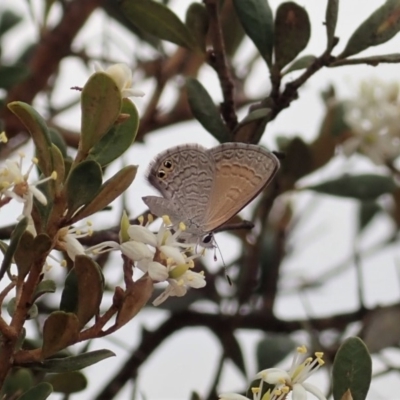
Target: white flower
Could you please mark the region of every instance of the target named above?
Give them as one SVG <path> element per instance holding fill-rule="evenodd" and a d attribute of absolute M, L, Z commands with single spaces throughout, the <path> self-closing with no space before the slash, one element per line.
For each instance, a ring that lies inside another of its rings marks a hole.
<path fill-rule="evenodd" d="M 292 391 L 292 400 L 305 400 L 307 397 L 307 392 L 311 393 L 320 400 L 326 400 L 326 398 L 320 390 L 315 385 L 303 382 L 308 378 L 324 364 L 322 353 L 315 353 L 316 358 L 309 357 L 305 359 L 306 348 L 303 346 L 298 348 L 293 360 L 289 372 L 279 368 L 272 368 L 261 371 L 256 375 L 256 379 L 260 379 L 266 383 L 276 385 L 272 393 L 276 395 L 286 391 Z"/>
<path fill-rule="evenodd" d="M 98 63 L 94 63 L 94 68 L 96 72 L 103 72 L 110 76 L 114 81 L 121 92 L 122 98 L 129 97 L 140 97 L 144 96 L 144 92 L 137 90 L 132 89 L 132 72 L 130 68 L 124 63 L 120 63 L 114 64 L 104 70 Z"/>
<path fill-rule="evenodd" d="M 61 228 L 58 232 L 57 236 L 56 245 L 57 249 L 61 250 L 66 251 L 70 259 L 74 261 L 77 255 L 84 255 L 86 254 L 85 250 L 82 245 L 77 239 L 88 236 L 91 236 L 93 232 L 91 228 L 91 224 L 88 220 L 87 225 L 90 227 L 87 229 L 68 227 Z"/>
<path fill-rule="evenodd" d="M 145 273 L 147 273 L 154 282 L 165 282 L 169 283 L 164 292 L 152 303 L 157 306 L 171 296 L 184 296 L 189 288 L 200 288 L 206 285 L 204 274 L 191 271 L 194 266 L 193 259 L 200 256 L 196 254 L 188 256 L 186 253 L 190 253 L 193 248 L 195 248 L 195 244 L 182 243 L 178 241 L 179 237 L 186 228 L 181 223 L 175 233 L 171 233 L 171 223 L 168 217 L 163 217 L 163 223 L 157 233 L 151 232 L 147 226 L 139 225 L 129 225 L 126 215 L 121 220 L 120 243 L 110 241 L 104 242 L 90 248 L 87 252 L 97 254 L 113 250 L 117 250 L 121 252 L 135 263 L 135 266 Z M 151 223 L 152 219 L 148 222 Z"/>
<path fill-rule="evenodd" d="M 375 164 L 380 165 L 393 160 L 400 155 L 400 87 L 396 82 L 388 83 L 377 80 L 370 80 L 367 82 L 362 82 L 357 98 L 345 103 L 345 120 L 352 130 L 353 135 L 342 144 L 344 155 L 349 156 L 358 151 L 364 154 L 372 160 Z"/>
<path fill-rule="evenodd" d="M 303 382 L 323 365 L 324 361 L 322 360 L 323 354 L 319 352 L 315 353 L 315 359 L 305 357 L 307 350 L 305 346 L 301 346 L 297 350 L 292 362 L 290 370 L 286 371 L 280 368 L 271 368 L 261 371 L 256 375 L 255 379 L 260 379 L 259 386 L 250 388 L 253 394 L 253 400 L 281 400 L 286 399 L 288 394 L 292 391 L 292 400 L 306 400 L 308 391 L 320 400 L 326 400 L 326 398 L 320 390 L 312 384 Z M 224 393 L 219 395 L 220 400 L 248 400 L 247 397 L 233 393 Z M 263 390 L 264 382 L 270 385 L 274 385 L 274 387 L 265 392 Z"/>
<path fill-rule="evenodd" d="M 33 183 L 28 183 L 28 178 L 31 171 L 38 161 L 34 158 L 26 173 L 22 173 L 22 161 L 25 155 L 21 154 L 19 161 L 9 160 L 5 160 L 5 167 L 0 169 L 0 197 L 3 197 L 13 199 L 24 204 L 23 211 L 21 217 L 27 216 L 26 217 L 30 218 L 33 206 L 33 199 L 36 198 L 42 205 L 47 205 L 47 200 L 45 196 L 36 186 L 49 180 L 58 178 L 56 172 L 54 171 L 51 176 L 37 181 Z"/>

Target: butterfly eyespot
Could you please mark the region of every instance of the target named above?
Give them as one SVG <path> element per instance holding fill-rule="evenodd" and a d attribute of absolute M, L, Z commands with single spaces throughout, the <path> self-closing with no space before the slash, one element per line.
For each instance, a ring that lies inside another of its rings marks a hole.
<path fill-rule="evenodd" d="M 172 165 L 173 165 L 171 161 L 170 160 L 166 160 L 165 162 L 164 160 L 163 166 L 168 169 L 172 169 Z"/>
<path fill-rule="evenodd" d="M 165 171 L 161 169 L 161 170 L 158 171 L 157 176 L 161 179 L 163 179 L 166 175 Z"/>

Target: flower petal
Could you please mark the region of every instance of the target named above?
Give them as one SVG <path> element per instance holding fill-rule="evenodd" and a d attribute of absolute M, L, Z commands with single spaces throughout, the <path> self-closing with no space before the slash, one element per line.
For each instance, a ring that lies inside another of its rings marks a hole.
<path fill-rule="evenodd" d="M 222 393 L 218 395 L 218 396 L 220 400 L 249 400 L 248 398 L 242 395 L 235 393 Z"/>
<path fill-rule="evenodd" d="M 133 261 L 139 261 L 144 259 L 148 259 L 150 260 L 153 258 L 154 254 L 144 243 L 133 241 L 128 241 L 130 242 L 125 242 L 120 245 L 120 248 L 123 254 L 130 258 Z"/>
<path fill-rule="evenodd" d="M 302 385 L 300 384 L 294 384 L 293 386 L 292 395 L 292 399 L 295 400 L 307 400 L 307 395 L 306 391 Z"/>
<path fill-rule="evenodd" d="M 156 235 L 147 228 L 143 226 L 137 225 L 130 225 L 128 229 L 128 234 L 131 239 L 140 242 L 151 245 L 151 246 L 156 247 L 157 245 L 157 239 Z"/>
<path fill-rule="evenodd" d="M 312 394 L 320 400 L 327 400 L 325 396 L 320 389 L 313 385 L 309 383 L 303 383 L 302 385 L 304 389 Z"/>
<path fill-rule="evenodd" d="M 147 266 L 149 275 L 152 280 L 161 282 L 167 280 L 168 278 L 168 272 L 166 267 L 160 263 L 158 262 L 153 261 L 149 262 Z"/>
<path fill-rule="evenodd" d="M 161 246 L 160 249 L 164 254 L 167 258 L 171 258 L 178 264 L 185 264 L 185 259 L 181 253 L 180 250 L 174 247 L 170 246 Z"/>

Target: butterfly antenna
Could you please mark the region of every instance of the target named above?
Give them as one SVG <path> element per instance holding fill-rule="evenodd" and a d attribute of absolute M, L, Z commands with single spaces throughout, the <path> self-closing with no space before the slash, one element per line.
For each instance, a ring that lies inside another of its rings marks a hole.
<path fill-rule="evenodd" d="M 217 261 L 217 257 L 216 252 L 218 248 L 219 255 L 220 254 L 224 269 L 225 277 L 231 287 L 232 285 L 232 281 L 227 271 L 227 267 L 223 258 L 223 256 L 220 248 L 214 237 L 213 238 L 215 244 L 214 249 L 214 261 Z"/>

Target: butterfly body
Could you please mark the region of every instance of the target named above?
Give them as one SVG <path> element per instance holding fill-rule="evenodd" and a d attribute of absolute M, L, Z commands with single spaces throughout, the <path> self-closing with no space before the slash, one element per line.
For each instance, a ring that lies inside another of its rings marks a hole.
<path fill-rule="evenodd" d="M 188 241 L 194 237 L 198 239 L 208 235 L 225 223 L 243 208 L 271 181 L 279 167 L 279 161 L 274 155 L 260 146 L 240 143 L 225 143 L 210 149 L 192 144 L 174 147 L 159 154 L 150 166 L 147 175 L 148 180 L 164 197 L 149 196 L 142 198 L 152 213 L 158 216 L 168 215 L 174 225 L 183 222 L 186 226 L 185 234 Z"/>

